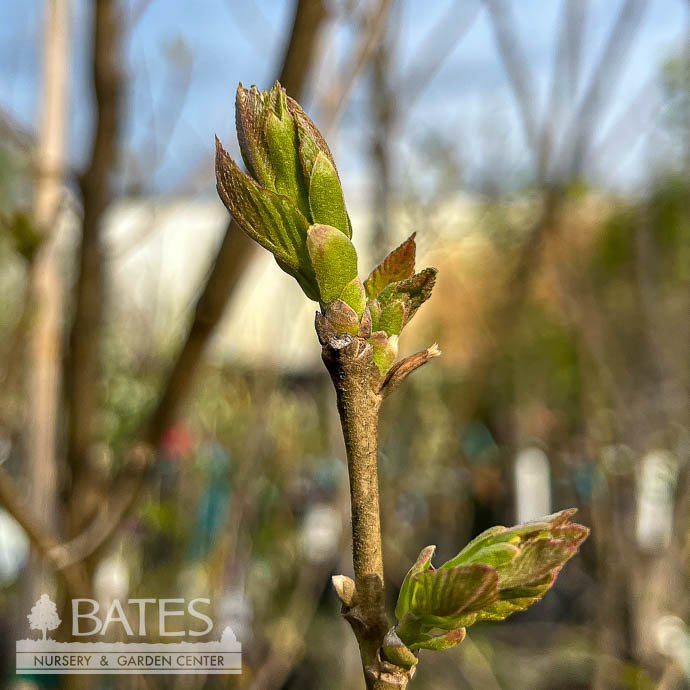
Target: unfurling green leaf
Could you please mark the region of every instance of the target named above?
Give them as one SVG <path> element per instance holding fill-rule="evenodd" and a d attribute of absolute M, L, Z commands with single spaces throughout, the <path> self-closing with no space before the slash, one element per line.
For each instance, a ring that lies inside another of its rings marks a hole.
<path fill-rule="evenodd" d="M 357 314 L 360 319 L 362 317 L 366 306 L 366 299 L 363 285 L 361 281 L 358 277 L 356 277 L 345 285 L 340 295 L 340 299 L 350 306 Z"/>
<path fill-rule="evenodd" d="M 314 124 L 295 101 L 288 96 L 278 82 L 269 92 L 261 92 L 255 87 L 246 90 L 239 84 L 236 97 L 236 125 L 241 154 L 250 175 L 245 175 L 230 158 L 216 139 L 216 173 L 219 195 L 241 228 L 253 239 L 273 253 L 280 267 L 295 277 L 307 296 L 326 305 L 333 302 L 347 283 L 356 277 L 356 272 L 344 283 L 328 280 L 320 273 L 320 283 L 340 286 L 336 293 L 321 294 L 307 246 L 307 228 L 314 225 L 331 225 L 350 238 L 351 229 L 336 168 L 328 146 Z M 359 316 L 364 312 L 364 300 L 357 295 L 347 294 Z"/>
<path fill-rule="evenodd" d="M 293 201 L 304 216 L 309 218 L 309 202 L 307 196 L 306 182 L 303 175 L 298 153 L 295 126 L 284 106 L 279 116 L 269 111 L 266 122 L 266 141 L 270 159 L 275 175 L 275 191 Z M 280 102 L 284 102 L 284 94 L 281 90 L 281 97 Z"/>
<path fill-rule="evenodd" d="M 458 628 L 435 635 L 431 635 L 421 634 L 416 642 L 411 644 L 411 651 L 426 649 L 434 651 L 440 651 L 451 648 L 461 643 L 464 639 L 466 635 L 466 628 Z"/>
<path fill-rule="evenodd" d="M 406 322 L 407 315 L 409 310 L 405 301 L 399 300 L 394 300 L 384 308 L 382 310 L 377 323 L 377 329 L 386 332 L 387 335 L 399 335 Z"/>
<path fill-rule="evenodd" d="M 568 521 L 576 510 L 570 509 L 527 523 L 510 528 L 498 526 L 489 529 L 470 542 L 459 554 L 436 570 L 431 566 L 432 546 L 424 549 L 403 582 L 395 612 L 399 622 L 396 628 L 397 635 L 409 650 L 446 648 L 463 640 L 465 627 L 482 620 L 501 620 L 513 613 L 525 609 L 542 598 L 552 585 L 565 562 L 572 557 L 589 533 L 588 528 Z M 443 635 L 433 635 L 433 629 L 450 631 Z"/>
<path fill-rule="evenodd" d="M 337 170 L 329 148 L 315 124 L 277 82 L 269 91 L 259 91 L 254 85 L 249 89 L 238 86 L 236 97 L 236 128 L 241 154 L 250 175 L 243 173 L 216 139 L 216 176 L 219 195 L 241 229 L 262 246 L 272 252 L 279 266 L 296 279 L 308 297 L 320 303 L 319 339 L 325 345 L 330 334 L 346 334 L 368 341 L 372 347 L 372 359 L 384 377 L 396 360 L 398 337 L 417 309 L 431 294 L 436 272 L 430 268 L 414 275 L 416 249 L 414 234 L 388 255 L 372 272 L 364 284 L 357 275 L 357 254 L 351 242 L 352 230 Z"/>
<path fill-rule="evenodd" d="M 267 108 L 264 95 L 254 86 L 249 89 L 244 89 L 241 83 L 237 87 L 235 107 L 236 130 L 242 158 L 249 173 L 260 185 L 275 192 L 275 176 L 270 162 L 264 135 L 264 125 L 269 108 Z"/>
<path fill-rule="evenodd" d="M 412 577 L 410 606 L 407 616 L 422 622 L 425 626 L 443 629 L 452 629 L 458 626 L 453 624 L 460 615 L 477 611 L 495 600 L 498 580 L 495 570 L 482 564 L 474 564 L 450 569 L 428 570 Z"/>
<path fill-rule="evenodd" d="M 348 228 L 348 220 L 341 188 L 336 170 L 326 155 L 320 152 L 315 159 L 311 174 L 309 186 L 309 204 L 313 222 L 328 225 L 338 229 L 349 237 Z"/>
<path fill-rule="evenodd" d="M 409 312 L 406 320 L 405 325 L 411 320 L 416 312 L 423 303 L 430 298 L 435 282 L 437 273 L 437 269 L 433 268 L 427 268 L 408 279 L 397 283 L 391 294 L 389 299 L 392 300 L 403 295 L 409 297 Z"/>
<path fill-rule="evenodd" d="M 431 560 L 436 547 L 432 544 L 422 549 L 417 559 L 408 572 L 401 586 L 395 611 L 396 619 L 401 620 L 410 609 L 412 594 L 411 582 L 413 576 L 429 569 L 431 565 Z"/>
<path fill-rule="evenodd" d="M 413 233 L 408 239 L 386 256 L 383 260 L 371 273 L 365 282 L 365 286 L 368 299 L 374 299 L 390 284 L 404 280 L 413 276 L 416 252 L 415 237 L 416 233 Z"/>
<path fill-rule="evenodd" d="M 381 330 L 390 335 L 398 335 L 412 318 L 420 306 L 430 297 L 435 281 L 437 270 L 429 267 L 414 275 L 414 268 L 416 252 L 415 241 L 415 233 L 388 255 L 371 273 L 364 284 L 372 318 L 372 327 L 374 331 Z"/>
<path fill-rule="evenodd" d="M 346 285 L 357 277 L 357 255 L 350 239 L 343 233 L 332 226 L 317 224 L 310 227 L 307 233 L 307 247 L 310 260 L 319 290 L 321 304 L 327 306 L 339 298 Z"/>
<path fill-rule="evenodd" d="M 417 664 L 418 658 L 402 641 L 397 634 L 394 628 L 391 628 L 384 638 L 383 645 L 383 654 L 386 659 L 397 666 L 405 668 L 410 668 Z"/>
<path fill-rule="evenodd" d="M 388 337 L 384 331 L 377 331 L 372 333 L 368 341 L 372 345 L 373 351 L 372 357 L 382 376 L 385 374 L 395 361 L 398 350 L 398 336 L 392 336 Z"/>
<path fill-rule="evenodd" d="M 317 301 L 319 294 L 317 284 L 306 247 L 308 221 L 288 199 L 263 187 L 241 171 L 216 139 L 216 172 L 218 192 L 223 202 L 238 224 L 252 239 L 273 253 L 281 268 L 298 279 L 307 296 Z"/>

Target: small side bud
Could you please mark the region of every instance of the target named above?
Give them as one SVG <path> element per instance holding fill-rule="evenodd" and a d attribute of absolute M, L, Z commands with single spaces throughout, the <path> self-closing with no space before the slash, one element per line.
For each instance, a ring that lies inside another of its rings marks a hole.
<path fill-rule="evenodd" d="M 405 645 L 396 633 L 395 628 L 391 628 L 385 636 L 383 643 L 383 656 L 390 662 L 398 666 L 405 668 L 410 668 L 418 663 L 418 657 Z"/>
<path fill-rule="evenodd" d="M 348 304 L 337 298 L 324 312 L 324 316 L 333 327 L 338 334 L 346 333 L 354 336 L 357 335 L 359 327 L 359 318 L 354 310 Z"/>
<path fill-rule="evenodd" d="M 332 577 L 332 584 L 338 597 L 344 606 L 352 608 L 355 602 L 356 589 L 354 581 L 349 577 L 342 575 L 336 575 Z"/>

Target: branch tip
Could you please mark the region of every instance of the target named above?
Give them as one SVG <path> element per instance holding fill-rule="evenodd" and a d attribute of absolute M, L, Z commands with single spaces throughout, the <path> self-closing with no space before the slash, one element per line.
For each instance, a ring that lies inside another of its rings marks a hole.
<path fill-rule="evenodd" d="M 349 577 L 342 575 L 336 575 L 331 577 L 332 584 L 338 597 L 344 606 L 348 608 L 352 608 L 355 602 L 356 589 L 354 581 Z"/>
<path fill-rule="evenodd" d="M 379 389 L 379 393 L 386 397 L 401 385 L 400 384 L 414 371 L 422 366 L 431 359 L 435 358 L 441 355 L 441 351 L 435 342 L 432 346 L 407 357 L 393 365 L 389 371 Z"/>

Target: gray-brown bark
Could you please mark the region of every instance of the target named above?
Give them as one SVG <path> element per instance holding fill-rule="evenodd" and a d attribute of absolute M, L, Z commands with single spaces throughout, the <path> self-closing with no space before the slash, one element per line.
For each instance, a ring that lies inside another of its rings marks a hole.
<path fill-rule="evenodd" d="M 331 376 L 335 389 L 347 455 L 352 517 L 352 544 L 355 579 L 355 590 L 343 603 L 343 613 L 353 630 L 358 642 L 367 687 L 371 690 L 389 690 L 406 687 L 415 670 L 399 668 L 381 659 L 381 650 L 384 636 L 391 625 L 385 613 L 384 581 L 377 459 L 378 418 L 382 395 L 379 391 L 380 375 L 372 359 L 372 347 L 365 340 L 344 335 L 327 338 L 320 332 L 323 360 Z"/>

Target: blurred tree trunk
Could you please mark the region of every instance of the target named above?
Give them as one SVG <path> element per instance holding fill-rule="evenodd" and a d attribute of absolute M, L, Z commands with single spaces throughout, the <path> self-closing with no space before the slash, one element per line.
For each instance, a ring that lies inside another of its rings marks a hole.
<path fill-rule="evenodd" d="M 117 0 L 99 0 L 93 5 L 92 34 L 92 77 L 96 108 L 96 122 L 88 167 L 80 180 L 83 204 L 83 220 L 77 279 L 74 291 L 74 316 L 71 328 L 65 379 L 65 388 L 68 413 L 67 440 L 67 458 L 71 479 L 71 489 L 67 509 L 67 537 L 74 537 L 89 522 L 100 503 L 98 487 L 100 480 L 93 467 L 93 450 L 99 406 L 100 340 L 102 325 L 104 290 L 104 254 L 102 242 L 102 222 L 105 211 L 113 199 L 113 179 L 121 116 L 120 104 L 122 87 L 121 66 L 121 20 Z"/>
<path fill-rule="evenodd" d="M 395 95 L 392 88 L 393 33 L 391 29 L 392 14 L 388 14 L 382 38 L 375 48 L 372 58 L 370 82 L 370 93 L 372 133 L 370 154 L 372 162 L 372 242 L 372 255 L 376 257 L 383 256 L 390 245 L 390 214 L 392 183 L 391 175 L 394 133 L 397 119 Z"/>
<path fill-rule="evenodd" d="M 240 230 L 232 219 L 226 228 L 221 244 L 195 307 L 194 317 L 181 350 L 168 375 L 161 397 L 144 433 L 146 442 L 156 443 L 169 424 L 173 421 L 190 389 L 209 340 L 218 325 L 245 270 L 258 246 Z M 279 73 L 279 80 L 290 96 L 296 99 L 301 98 L 316 51 L 320 29 L 326 17 L 326 11 L 323 0 L 299 0 L 296 5 L 294 19 Z"/>
<path fill-rule="evenodd" d="M 36 172 L 34 219 L 42 241 L 30 269 L 30 287 L 33 316 L 33 325 L 30 337 L 30 368 L 27 397 L 28 401 L 27 477 L 30 504 L 34 507 L 36 519 L 46 526 L 52 525 L 55 519 L 57 478 L 56 461 L 56 438 L 60 360 L 62 286 L 58 261 L 58 239 L 55 225 L 63 192 L 64 165 L 68 116 L 70 17 L 70 0 L 54 0 L 45 5 L 44 42 Z M 52 580 L 44 563 L 33 557 L 29 569 L 28 589 L 32 600 L 36 591 L 52 591 Z"/>

